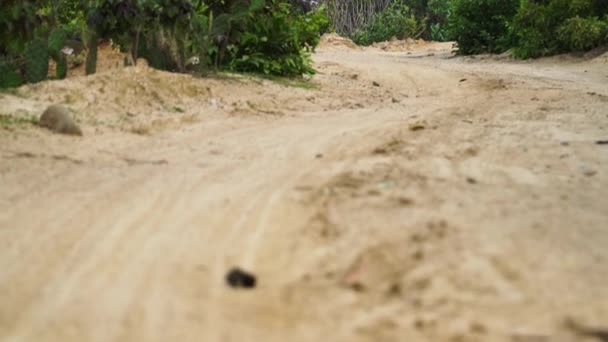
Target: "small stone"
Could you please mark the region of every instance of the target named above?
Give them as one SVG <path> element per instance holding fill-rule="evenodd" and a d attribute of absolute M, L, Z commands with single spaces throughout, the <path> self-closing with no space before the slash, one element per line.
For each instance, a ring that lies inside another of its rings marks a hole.
<path fill-rule="evenodd" d="M 392 296 L 398 296 L 402 294 L 402 289 L 400 284 L 398 283 L 393 283 L 389 288 L 387 292 L 387 295 Z"/>
<path fill-rule="evenodd" d="M 255 288 L 256 284 L 256 277 L 252 274 L 242 270 L 238 268 L 232 268 L 226 276 L 226 281 L 228 285 L 234 288 L 246 288 L 248 289 Z"/>
<path fill-rule="evenodd" d="M 74 121 L 71 117 L 69 112 L 67 108 L 61 105 L 50 105 L 44 112 L 41 116 L 39 120 L 39 126 L 47 128 L 54 132 L 63 134 L 74 135 L 82 136 L 83 134 L 81 129 Z"/>
<path fill-rule="evenodd" d="M 411 131 L 415 131 L 424 130 L 426 126 L 422 123 L 413 123 L 409 125 L 409 130 Z"/>
<path fill-rule="evenodd" d="M 416 233 L 410 236 L 410 241 L 416 243 L 420 243 L 425 241 L 426 240 L 425 237 L 420 234 L 416 234 Z"/>
<path fill-rule="evenodd" d="M 374 81 L 373 80 L 372 85 L 376 87 L 380 87 L 380 84 L 378 82 Z"/>
<path fill-rule="evenodd" d="M 409 206 L 413 204 L 415 202 L 410 198 L 401 196 L 397 198 L 398 203 L 403 206 Z"/>
<path fill-rule="evenodd" d="M 351 284 L 350 285 L 349 287 L 356 292 L 363 292 L 365 290 L 365 286 L 360 282 L 355 282 Z"/>
<path fill-rule="evenodd" d="M 420 308 L 423 307 L 423 303 L 424 304 L 421 298 L 413 298 L 410 303 L 411 303 L 412 306 L 416 308 Z"/>
<path fill-rule="evenodd" d="M 470 325 L 470 330 L 472 333 L 479 334 L 486 334 L 487 332 L 487 328 L 483 324 L 476 322 L 472 322 Z"/>
<path fill-rule="evenodd" d="M 585 170 L 583 173 L 584 175 L 589 177 L 593 176 L 597 174 L 597 171 L 593 170 Z"/>
<path fill-rule="evenodd" d="M 423 251 L 419 250 L 415 252 L 414 252 L 412 256 L 413 259 L 417 261 L 421 261 L 424 257 L 424 255 Z"/>

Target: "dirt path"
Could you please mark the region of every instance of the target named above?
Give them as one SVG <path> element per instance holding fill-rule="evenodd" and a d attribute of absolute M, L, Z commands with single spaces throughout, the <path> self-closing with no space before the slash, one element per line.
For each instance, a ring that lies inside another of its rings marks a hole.
<path fill-rule="evenodd" d="M 608 65 L 604 56 L 588 60 L 556 58 L 527 64 L 486 58 L 449 58 L 449 44 L 421 44 L 390 52 L 374 49 L 357 50 L 327 39 L 315 58 L 319 72 L 311 90 L 248 78 L 198 79 L 139 68 L 109 70 L 90 78 L 76 77 L 60 82 L 47 82 L 0 95 L 1 114 L 27 118 L 50 103 L 63 102 L 75 110 L 85 132 L 85 138 L 62 137 L 29 126 L 0 127 L 0 341 L 10 341 L 602 341 L 564 324 L 567 319 L 588 327 L 608 328 L 608 146 L 595 143 L 608 138 Z M 224 274 L 235 265 L 254 271 L 258 277 L 257 289 L 236 291 L 225 285 Z"/>

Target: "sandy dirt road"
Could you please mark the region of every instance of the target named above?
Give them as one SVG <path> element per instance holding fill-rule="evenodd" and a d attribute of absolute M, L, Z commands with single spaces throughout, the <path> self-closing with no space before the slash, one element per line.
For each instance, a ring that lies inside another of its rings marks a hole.
<path fill-rule="evenodd" d="M 608 139 L 608 56 L 582 59 L 561 57 L 532 62 L 516 62 L 492 57 L 450 58 L 450 44 L 414 43 L 388 48 L 357 49 L 336 37 L 328 37 L 314 57 L 318 72 L 309 89 L 246 77 L 200 79 L 151 70 L 143 66 L 28 86 L 0 95 L 0 114 L 23 118 L 39 113 L 50 103 L 64 103 L 73 110 L 86 135 L 81 138 L 61 136 L 27 125 L 6 125 L 0 129 L 0 341 L 512 341 L 516 342 L 603 341 L 596 330 L 608 327 L 608 146 L 596 142 Z M 233 265 L 249 269 L 259 277 L 254 290 L 235 290 L 225 285 L 224 276 Z"/>

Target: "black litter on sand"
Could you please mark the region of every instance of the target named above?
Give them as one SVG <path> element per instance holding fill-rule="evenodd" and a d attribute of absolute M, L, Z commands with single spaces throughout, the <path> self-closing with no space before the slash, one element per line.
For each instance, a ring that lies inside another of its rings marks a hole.
<path fill-rule="evenodd" d="M 228 272 L 226 276 L 226 281 L 228 285 L 234 288 L 246 288 L 248 289 L 255 288 L 256 284 L 256 277 L 252 274 L 235 267 Z"/>

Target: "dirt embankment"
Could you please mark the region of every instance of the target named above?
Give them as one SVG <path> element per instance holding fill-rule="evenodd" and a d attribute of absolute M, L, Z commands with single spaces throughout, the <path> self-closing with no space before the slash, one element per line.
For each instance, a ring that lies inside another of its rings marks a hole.
<path fill-rule="evenodd" d="M 143 65 L 132 68 L 109 67 L 95 76 L 40 83 L 0 95 L 0 341 L 369 341 L 601 341 L 600 330 L 608 325 L 608 144 L 608 66 L 604 55 L 586 59 L 561 57 L 531 62 L 516 62 L 500 57 L 452 58 L 449 44 L 410 42 L 362 49 L 336 37 L 326 37 L 314 57 L 319 73 L 309 82 L 281 82 L 231 75 L 200 79 L 152 70 Z M 84 137 L 58 136 L 26 123 L 53 102 L 70 107 L 83 130 Z M 256 273 L 259 285 L 250 291 L 235 291 L 225 285 L 224 274 L 235 265 Z"/>

